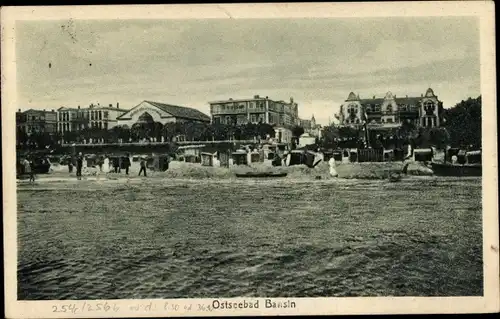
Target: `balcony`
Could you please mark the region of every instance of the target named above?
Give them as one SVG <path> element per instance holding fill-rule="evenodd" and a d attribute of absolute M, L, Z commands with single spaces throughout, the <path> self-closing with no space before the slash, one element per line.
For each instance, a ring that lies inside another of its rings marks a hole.
<path fill-rule="evenodd" d="M 399 110 L 399 114 L 418 114 L 419 112 L 418 108 L 411 108 L 413 109 L 409 109 Z"/>

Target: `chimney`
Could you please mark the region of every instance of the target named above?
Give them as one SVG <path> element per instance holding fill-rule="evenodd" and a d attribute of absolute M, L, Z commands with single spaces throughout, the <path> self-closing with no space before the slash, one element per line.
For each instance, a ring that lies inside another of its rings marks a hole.
<path fill-rule="evenodd" d="M 228 99 L 231 101 L 234 99 L 230 98 Z"/>
<path fill-rule="evenodd" d="M 293 103 L 294 101 L 293 97 L 290 97 L 290 103 Z"/>
<path fill-rule="evenodd" d="M 112 107 L 112 104 L 110 102 L 109 107 Z"/>
<path fill-rule="evenodd" d="M 117 106 L 115 107 L 119 108 L 119 103 L 117 101 Z"/>
<path fill-rule="evenodd" d="M 98 106 L 100 106 L 100 103 L 98 103 Z"/>
<path fill-rule="evenodd" d="M 80 105 L 78 105 L 78 109 L 80 109 Z"/>
<path fill-rule="evenodd" d="M 375 99 L 376 98 L 374 94 L 373 99 Z"/>
<path fill-rule="evenodd" d="M 421 94 L 421 97 L 423 97 L 423 94 Z"/>
<path fill-rule="evenodd" d="M 18 109 L 18 112 L 21 112 L 21 109 Z"/>
<path fill-rule="evenodd" d="M 51 112 L 55 112 L 54 108 L 53 110 L 52 108 Z"/>
<path fill-rule="evenodd" d="M 260 98 L 259 95 L 254 95 L 254 99 L 256 99 Z"/>
<path fill-rule="evenodd" d="M 268 99 L 268 96 L 266 96 L 266 99 Z"/>
<path fill-rule="evenodd" d="M 406 95 L 406 98 L 408 98 L 408 95 Z"/>

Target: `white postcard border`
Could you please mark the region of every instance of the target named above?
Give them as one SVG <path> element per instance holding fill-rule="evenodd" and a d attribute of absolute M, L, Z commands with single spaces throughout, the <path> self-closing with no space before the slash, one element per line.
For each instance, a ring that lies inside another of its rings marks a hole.
<path fill-rule="evenodd" d="M 304 3 L 282 4 L 258 4 L 117 6 L 6 7 L 1 8 L 2 34 L 2 121 L 4 216 L 5 301 L 7 318 L 120 317 L 173 316 L 297 315 L 346 314 L 452 313 L 496 312 L 500 307 L 499 285 L 497 160 L 495 47 L 494 14 L 494 3 L 487 1 L 372 3 Z M 274 302 L 290 300 L 296 303 L 296 308 L 265 309 L 265 298 L 226 298 L 217 300 L 232 302 L 249 302 L 260 300 L 260 309 L 218 310 L 207 311 L 206 305 L 213 305 L 214 299 L 127 300 L 87 301 L 17 301 L 17 240 L 15 154 L 15 122 L 14 117 L 17 104 L 15 42 L 15 20 L 117 19 L 164 19 L 217 18 L 240 19 L 247 18 L 382 17 L 387 16 L 480 16 L 481 56 L 481 90 L 483 105 L 483 227 L 484 297 L 409 297 L 301 298 L 272 298 Z M 72 305 L 73 311 L 53 312 L 53 307 L 60 309 Z M 101 311 L 73 310 L 87 307 L 96 308 L 100 303 Z M 143 310 L 134 310 L 140 304 Z M 114 312 L 113 305 L 121 309 Z"/>

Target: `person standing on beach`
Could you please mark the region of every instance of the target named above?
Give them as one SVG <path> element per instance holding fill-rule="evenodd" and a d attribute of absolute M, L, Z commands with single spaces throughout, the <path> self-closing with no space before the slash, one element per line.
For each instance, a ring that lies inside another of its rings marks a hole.
<path fill-rule="evenodd" d="M 68 168 L 70 175 L 73 171 L 73 158 L 71 155 L 68 159 Z"/>
<path fill-rule="evenodd" d="M 143 171 L 144 173 L 145 178 L 147 176 L 146 169 L 146 162 L 145 158 L 141 158 L 140 164 L 140 168 L 139 175 L 140 176 Z"/>
<path fill-rule="evenodd" d="M 77 157 L 76 162 L 76 168 L 77 170 L 76 175 L 78 180 L 81 180 L 82 175 L 83 159 L 83 158 L 81 151 Z"/>
<path fill-rule="evenodd" d="M 24 168 L 24 172 L 29 175 L 29 182 L 31 183 L 35 181 L 34 172 L 33 174 L 32 164 L 28 159 L 24 159 L 23 164 Z"/>
<path fill-rule="evenodd" d="M 130 174 L 129 173 L 129 169 L 131 165 L 130 158 L 130 154 L 125 154 L 127 155 L 123 158 L 124 162 L 125 172 L 126 170 L 126 175 Z"/>
<path fill-rule="evenodd" d="M 110 169 L 109 157 L 106 155 L 105 154 L 103 161 L 103 165 L 104 173 L 108 173 Z"/>
<path fill-rule="evenodd" d="M 104 159 L 102 155 L 98 157 L 98 164 L 100 172 L 103 172 L 103 163 Z"/>
<path fill-rule="evenodd" d="M 113 163 L 114 171 L 115 173 L 119 173 L 120 167 L 120 162 L 119 157 L 115 156 L 113 159 Z"/>
<path fill-rule="evenodd" d="M 335 168 L 336 168 L 336 163 L 334 157 L 332 156 L 329 160 L 329 170 L 330 176 L 334 177 L 338 177 L 338 174 Z"/>

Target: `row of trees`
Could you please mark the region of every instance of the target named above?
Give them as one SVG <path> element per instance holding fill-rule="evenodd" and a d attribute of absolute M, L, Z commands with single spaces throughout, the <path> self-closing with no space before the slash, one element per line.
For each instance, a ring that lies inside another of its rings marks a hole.
<path fill-rule="evenodd" d="M 275 137 L 275 131 L 272 125 L 263 123 L 255 124 L 251 123 L 242 125 L 235 126 L 222 124 L 215 124 L 188 122 L 180 123 L 168 123 L 164 125 L 158 122 L 150 123 L 136 123 L 131 127 L 125 126 L 116 126 L 109 130 L 94 128 L 86 128 L 79 131 L 73 131 L 61 133 L 57 133 L 35 132 L 29 135 L 19 129 L 16 136 L 18 147 L 36 149 L 55 147 L 64 139 L 64 143 L 90 141 L 99 141 L 103 140 L 107 143 L 135 141 L 146 139 L 160 141 L 172 141 L 173 137 L 181 135 L 185 136 L 186 140 L 193 141 L 220 140 L 250 140 L 264 138 L 268 136 Z"/>

